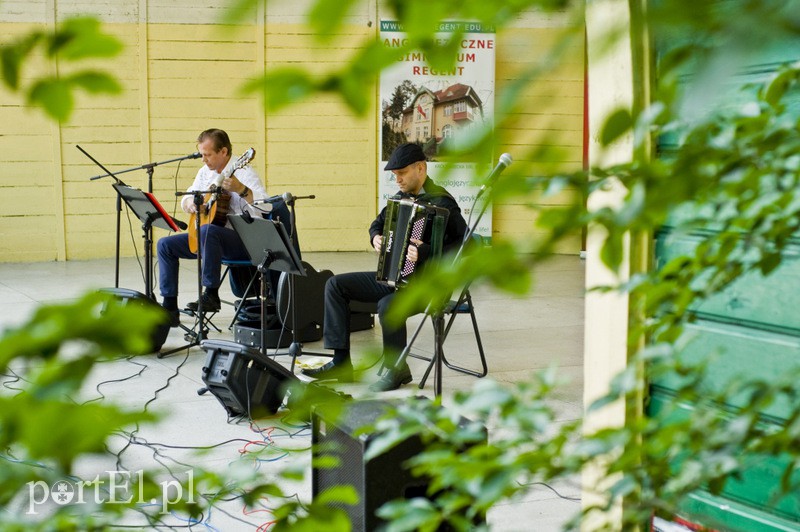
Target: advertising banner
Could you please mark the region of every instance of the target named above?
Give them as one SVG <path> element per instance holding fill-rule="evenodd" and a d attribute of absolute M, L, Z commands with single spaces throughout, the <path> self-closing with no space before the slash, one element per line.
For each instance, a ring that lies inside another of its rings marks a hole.
<path fill-rule="evenodd" d="M 477 128 L 491 127 L 493 123 L 495 84 L 495 28 L 488 28 L 478 23 L 452 21 L 440 24 L 437 38 L 449 39 L 453 31 L 461 28 L 464 32 L 453 68 L 446 71 L 438 71 L 428 65 L 423 53 L 412 53 L 399 56 L 396 64 L 384 70 L 381 76 L 380 89 L 381 118 L 378 196 L 378 209 L 382 208 L 397 189 L 393 174 L 383 169 L 392 151 L 406 141 L 421 145 L 428 158 L 428 175 L 452 194 L 462 209 L 465 219 L 470 221 L 471 211 L 479 187 L 471 186 L 471 175 L 490 170 L 491 161 L 466 160 L 454 164 L 451 171 L 444 177 L 444 163 L 440 161 L 438 155 L 449 146 L 457 146 L 460 140 Z M 397 21 L 382 20 L 380 37 L 385 47 L 396 48 L 402 47 L 405 34 Z M 491 237 L 491 207 L 484 215 L 476 232 L 487 238 Z"/>

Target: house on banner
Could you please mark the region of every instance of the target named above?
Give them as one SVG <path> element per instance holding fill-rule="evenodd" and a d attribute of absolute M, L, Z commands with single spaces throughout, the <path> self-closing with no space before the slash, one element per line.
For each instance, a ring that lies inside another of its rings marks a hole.
<path fill-rule="evenodd" d="M 479 96 L 471 86 L 457 83 L 435 93 L 424 87 L 420 88 L 409 105 L 403 112 L 402 129 L 407 141 L 424 144 L 426 153 L 433 156 L 441 144 L 454 141 L 457 132 L 482 123 L 483 115 L 483 104 Z"/>

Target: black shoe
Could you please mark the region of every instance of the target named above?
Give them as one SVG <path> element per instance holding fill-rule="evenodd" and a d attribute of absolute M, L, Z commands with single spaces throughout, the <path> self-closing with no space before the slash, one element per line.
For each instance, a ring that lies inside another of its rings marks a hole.
<path fill-rule="evenodd" d="M 395 390 L 401 386 L 410 383 L 412 380 L 412 375 L 408 366 L 404 365 L 401 369 L 390 369 L 381 379 L 369 386 L 369 390 L 373 392 L 379 392 Z"/>
<path fill-rule="evenodd" d="M 303 369 L 302 373 L 307 376 L 313 377 L 318 380 L 336 380 L 340 382 L 353 382 L 353 368 L 350 359 L 342 362 L 336 363 L 332 361 L 318 368 L 310 369 Z"/>
<path fill-rule="evenodd" d="M 169 325 L 172 329 L 180 326 L 180 313 L 178 309 L 165 309 L 169 316 Z"/>
<path fill-rule="evenodd" d="M 201 296 L 203 312 L 218 312 L 221 308 L 221 303 L 218 295 L 209 294 L 206 290 Z M 186 309 L 196 312 L 198 309 L 198 301 L 187 303 Z"/>

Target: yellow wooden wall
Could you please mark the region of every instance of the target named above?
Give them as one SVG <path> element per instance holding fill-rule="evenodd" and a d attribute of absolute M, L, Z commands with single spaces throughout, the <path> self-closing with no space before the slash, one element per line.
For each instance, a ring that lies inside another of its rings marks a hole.
<path fill-rule="evenodd" d="M 584 40 L 582 36 L 569 38 L 555 66 L 547 64 L 553 49 L 565 40 L 568 19 L 557 16 L 532 15 L 498 34 L 496 66 L 496 82 L 499 89 L 533 72 L 532 80 L 521 93 L 519 107 L 496 133 L 500 151 L 512 153 L 516 162 L 509 169 L 520 177 L 545 175 L 551 172 L 580 170 L 583 166 L 584 98 Z M 493 213 L 493 235 L 519 240 L 530 236 L 541 237 L 544 230 L 535 226 L 538 209 L 557 208 L 575 200 L 575 190 L 566 190 L 553 197 L 543 198 L 539 191 L 495 205 Z M 576 255 L 581 249 L 581 235 L 577 233 L 560 244 L 556 251 Z"/>
<path fill-rule="evenodd" d="M 253 164 L 265 180 L 269 193 L 316 194 L 317 200 L 297 202 L 298 226 L 303 251 L 367 250 L 366 228 L 376 212 L 377 112 L 355 119 L 335 96 L 320 96 L 275 115 L 265 116 L 258 97 L 240 95 L 242 82 L 273 66 L 294 65 L 322 73 L 343 63 L 363 40 L 377 35 L 377 6 L 369 0 L 352 11 L 345 30 L 327 44 L 315 40 L 302 20 L 308 2 L 273 3 L 253 14 L 246 25 L 225 28 L 218 23 L 224 12 L 217 3 L 182 0 L 1 0 L 0 25 L 4 41 L 35 27 L 47 27 L 69 15 L 92 14 L 103 19 L 105 30 L 119 37 L 126 44 L 123 54 L 114 60 L 97 62 L 95 66 L 113 72 L 126 88 L 116 97 L 79 96 L 72 120 L 60 125 L 44 119 L 40 111 L 27 108 L 19 97 L 0 87 L 0 150 L 3 166 L 0 188 L 6 207 L 0 211 L 0 262 L 89 259 L 114 256 L 115 198 L 110 179 L 88 180 L 103 172 L 75 148 L 78 144 L 113 171 L 174 158 L 194 151 L 197 132 L 209 127 L 220 127 L 230 132 L 236 156 L 252 145 L 258 153 Z M 525 109 L 497 136 L 517 160 L 515 166 L 533 174 L 542 170 L 535 161 L 525 161 L 526 153 L 540 142 L 563 147 L 562 169 L 580 168 L 583 112 L 583 46 L 580 42 L 561 65 L 525 93 Z M 534 14 L 497 36 L 497 89 L 545 57 L 564 24 Z M 152 189 L 170 212 L 176 209 L 175 190 L 185 190 L 199 166 L 192 160 L 155 167 Z M 540 201 L 534 197 L 494 207 L 494 233 L 515 238 L 532 234 L 534 215 L 525 204 Z M 142 254 L 140 224 L 123 211 L 122 255 Z M 26 76 L 69 72 L 71 65 L 48 63 L 37 57 L 26 69 Z M 147 189 L 147 172 L 139 170 L 119 175 L 127 185 Z M 578 236 L 561 251 L 577 254 L 581 246 Z M 377 85 L 366 88 L 376 107 Z"/>

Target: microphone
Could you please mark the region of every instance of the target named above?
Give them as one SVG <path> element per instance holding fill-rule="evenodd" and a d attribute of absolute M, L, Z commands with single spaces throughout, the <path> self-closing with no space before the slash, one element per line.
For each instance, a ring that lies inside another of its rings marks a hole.
<path fill-rule="evenodd" d="M 508 153 L 504 153 L 499 157 L 499 161 L 498 163 L 487 177 L 485 181 L 485 184 L 481 186 L 476 196 L 475 201 L 483 193 L 486 188 L 487 184 L 491 184 L 491 182 L 495 180 L 504 169 L 511 165 L 513 161 L 512 156 Z"/>
<path fill-rule="evenodd" d="M 306 199 L 315 199 L 315 195 L 299 196 L 294 196 L 289 192 L 285 192 L 282 196 L 286 204 L 290 204 L 297 200 Z"/>
<path fill-rule="evenodd" d="M 499 161 L 488 177 L 486 181 L 491 181 L 496 177 L 506 168 L 511 165 L 513 161 L 512 156 L 508 153 L 504 153 L 499 157 Z"/>
<path fill-rule="evenodd" d="M 297 200 L 304 199 L 315 199 L 315 195 L 301 196 L 294 196 L 291 192 L 286 192 L 280 195 L 276 195 L 263 199 L 256 200 L 250 205 L 258 205 L 266 203 L 273 203 L 282 200 L 288 205 L 292 203 Z"/>
<path fill-rule="evenodd" d="M 271 203 L 284 199 L 284 195 L 275 195 L 267 198 L 263 199 L 254 200 L 251 205 L 258 205 L 266 203 Z"/>
<path fill-rule="evenodd" d="M 191 159 L 197 159 L 202 157 L 202 156 L 198 151 L 187 156 L 186 158 Z"/>

